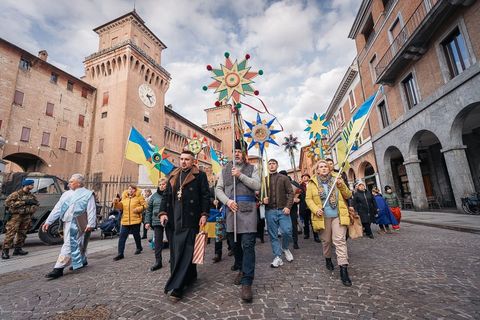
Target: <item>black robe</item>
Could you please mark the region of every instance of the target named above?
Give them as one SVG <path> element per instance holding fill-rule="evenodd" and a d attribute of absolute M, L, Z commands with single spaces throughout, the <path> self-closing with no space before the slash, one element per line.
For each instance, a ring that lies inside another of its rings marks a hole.
<path fill-rule="evenodd" d="M 195 237 L 199 230 L 199 220 L 202 215 L 208 215 L 209 203 L 209 193 L 207 175 L 194 167 L 186 172 L 178 169 L 173 172 L 168 183 L 165 198 L 165 205 L 161 207 L 161 212 L 167 211 L 167 203 L 170 203 L 171 210 L 168 211 L 168 224 L 171 231 L 170 262 L 171 275 L 166 284 L 165 289 L 165 293 L 173 290 L 182 291 L 187 286 L 193 283 L 197 277 L 196 265 L 192 264 L 194 248 Z M 180 202 L 177 197 L 177 193 L 180 188 L 180 181 L 183 182 L 182 195 Z"/>

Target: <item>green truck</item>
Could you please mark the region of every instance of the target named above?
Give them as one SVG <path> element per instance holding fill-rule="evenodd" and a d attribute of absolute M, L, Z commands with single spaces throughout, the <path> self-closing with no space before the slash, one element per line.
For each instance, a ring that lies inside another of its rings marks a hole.
<path fill-rule="evenodd" d="M 38 208 L 32 217 L 31 227 L 28 233 L 33 233 L 38 232 L 39 238 L 45 243 L 49 245 L 57 244 L 61 244 L 63 240 L 59 233 L 59 221 L 55 222 L 48 230 L 48 232 L 43 232 L 40 227 L 44 222 L 53 208 L 60 198 L 62 194 L 67 188 L 67 182 L 53 175 L 43 173 L 29 172 L 28 173 L 21 172 L 17 173 L 0 173 L 1 192 L 0 197 L 0 230 L 3 234 L 5 224 L 9 217 L 9 213 L 5 206 L 5 199 L 13 192 L 20 189 L 22 180 L 27 179 L 34 180 L 34 189 L 32 190 L 40 204 Z"/>

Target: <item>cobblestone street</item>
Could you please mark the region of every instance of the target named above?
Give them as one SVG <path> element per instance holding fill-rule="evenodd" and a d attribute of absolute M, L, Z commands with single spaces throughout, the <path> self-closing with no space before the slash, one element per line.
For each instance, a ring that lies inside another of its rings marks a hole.
<path fill-rule="evenodd" d="M 48 281 L 43 277 L 51 268 L 53 263 L 0 275 L 0 319 L 43 319 L 61 316 L 72 309 L 97 308 L 111 319 L 440 319 L 480 319 L 480 280 L 479 235 L 404 223 L 399 234 L 377 235 L 374 240 L 364 238 L 349 242 L 350 266 L 349 270 L 353 285 L 349 288 L 342 286 L 337 265 L 333 273 L 326 270 L 319 244 L 300 236 L 300 249 L 294 251 L 295 260 L 278 269 L 272 269 L 269 265 L 272 260 L 270 242 L 257 243 L 256 278 L 254 282 L 254 301 L 250 304 L 243 304 L 239 298 L 239 287 L 232 285 L 235 273 L 229 270 L 234 258 L 225 256 L 223 261 L 212 265 L 213 244 L 208 245 L 206 264 L 199 267 L 199 279 L 182 301 L 173 304 L 162 292 L 168 276 L 167 266 L 156 272 L 147 271 L 153 260 L 153 253 L 144 242 L 145 252 L 134 257 L 133 239 L 129 240 L 124 261 L 112 262 L 116 249 L 91 254 L 88 268 L 75 272 L 68 272 L 61 280 Z M 165 265 L 168 260 L 168 249 L 163 253 Z"/>

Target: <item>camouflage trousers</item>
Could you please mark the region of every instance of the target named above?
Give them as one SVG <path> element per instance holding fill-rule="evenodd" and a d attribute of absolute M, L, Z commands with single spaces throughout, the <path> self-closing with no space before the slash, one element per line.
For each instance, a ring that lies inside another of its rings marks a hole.
<path fill-rule="evenodd" d="M 8 249 L 12 248 L 12 243 L 14 248 L 23 248 L 27 235 L 28 230 L 29 231 L 31 223 L 31 216 L 28 214 L 13 214 L 10 220 L 6 223 L 5 230 L 5 237 L 3 245 L 3 249 Z"/>

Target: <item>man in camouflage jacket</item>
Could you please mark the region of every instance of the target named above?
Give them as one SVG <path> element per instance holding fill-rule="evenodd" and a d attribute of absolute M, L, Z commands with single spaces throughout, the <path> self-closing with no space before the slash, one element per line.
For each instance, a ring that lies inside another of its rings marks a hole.
<path fill-rule="evenodd" d="M 14 250 L 13 255 L 25 255 L 29 252 L 22 250 L 23 245 L 24 245 L 31 222 L 31 218 L 38 207 L 39 203 L 35 196 L 30 192 L 33 188 L 34 180 L 27 179 L 22 182 L 22 188 L 8 196 L 5 202 L 6 206 L 12 216 L 5 226 L 6 233 L 3 245 L 2 259 L 10 259 L 9 251 L 13 243 Z"/>

